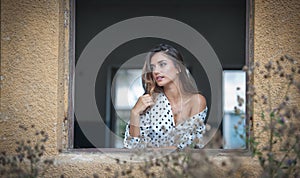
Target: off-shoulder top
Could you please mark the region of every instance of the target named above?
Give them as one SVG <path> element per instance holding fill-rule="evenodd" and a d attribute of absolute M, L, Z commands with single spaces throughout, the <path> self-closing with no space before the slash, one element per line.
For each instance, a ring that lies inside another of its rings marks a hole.
<path fill-rule="evenodd" d="M 202 142 L 202 138 L 205 131 L 205 120 L 207 113 L 208 109 L 207 107 L 199 113 L 194 115 L 176 126 L 175 125 L 174 119 L 170 103 L 164 93 L 159 93 L 156 100 L 155 105 L 144 114 L 140 115 L 140 137 L 133 137 L 129 135 L 130 122 L 127 124 L 125 133 L 124 144 L 124 148 L 137 148 L 154 147 L 158 147 L 177 146 L 177 148 L 182 149 L 188 146 L 192 145 L 201 148 L 204 146 Z"/>

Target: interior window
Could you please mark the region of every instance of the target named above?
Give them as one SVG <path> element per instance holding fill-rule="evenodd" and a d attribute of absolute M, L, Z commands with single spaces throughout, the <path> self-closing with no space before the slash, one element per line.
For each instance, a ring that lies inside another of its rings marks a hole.
<path fill-rule="evenodd" d="M 114 101 L 115 115 L 112 117 L 116 117 L 115 132 L 119 137 L 124 138 L 125 128 L 125 127 L 129 120 L 130 116 L 130 111 L 138 99 L 138 98 L 144 94 L 144 89 L 143 89 L 141 77 L 142 71 L 141 69 L 119 69 L 115 76 L 115 84 L 113 89 L 112 87 L 112 100 Z M 114 147 L 119 148 L 123 148 L 123 142 L 119 140 L 115 140 Z"/>
<path fill-rule="evenodd" d="M 246 100 L 246 75 L 244 71 L 238 70 L 224 70 L 223 75 L 223 109 L 224 113 L 223 120 L 223 131 L 224 149 L 239 149 L 246 148 L 245 137 L 246 139 L 246 128 L 245 130 L 246 123 L 246 119 L 241 116 L 244 115 L 245 117 L 246 108 L 245 104 Z M 243 106 L 239 106 L 237 96 L 244 100 Z"/>

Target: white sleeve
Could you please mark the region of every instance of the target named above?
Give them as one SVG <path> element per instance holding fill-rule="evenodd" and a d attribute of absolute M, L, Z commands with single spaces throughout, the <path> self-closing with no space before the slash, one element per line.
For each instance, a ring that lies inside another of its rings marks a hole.
<path fill-rule="evenodd" d="M 195 115 L 186 122 L 179 127 L 180 131 L 177 133 L 181 134 L 179 136 L 180 140 L 178 145 L 176 146 L 180 149 L 183 149 L 188 146 L 193 146 L 194 149 L 194 147 L 203 148 L 204 146 L 204 144 L 202 142 L 202 138 L 206 128 L 205 125 L 205 120 L 207 113 L 207 107 L 206 109 L 196 115 Z"/>
<path fill-rule="evenodd" d="M 203 138 L 202 140 L 204 133 L 205 135 L 206 129 L 205 121 L 207 114 L 207 107 L 204 111 L 198 114 L 197 121 L 196 123 L 197 127 L 195 135 L 194 142 L 195 146 L 197 146 L 197 148 L 203 148 L 205 146 L 203 142 L 202 143 Z"/>
<path fill-rule="evenodd" d="M 151 140 L 149 136 L 148 137 L 148 132 L 150 124 L 149 112 L 146 113 L 140 116 L 140 137 L 134 137 L 130 136 L 129 132 L 130 126 L 130 120 L 126 126 L 125 136 L 124 141 L 124 147 L 127 148 L 131 149 L 132 148 L 145 148 L 150 141 Z"/>

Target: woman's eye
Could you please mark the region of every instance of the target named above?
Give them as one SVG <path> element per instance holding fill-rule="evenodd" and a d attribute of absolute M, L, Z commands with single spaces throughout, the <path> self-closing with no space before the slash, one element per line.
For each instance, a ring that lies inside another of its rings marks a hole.
<path fill-rule="evenodd" d="M 160 63 L 160 67 L 162 67 L 166 65 L 166 63 Z"/>
<path fill-rule="evenodd" d="M 150 66 L 150 70 L 153 71 L 154 71 L 154 66 Z"/>

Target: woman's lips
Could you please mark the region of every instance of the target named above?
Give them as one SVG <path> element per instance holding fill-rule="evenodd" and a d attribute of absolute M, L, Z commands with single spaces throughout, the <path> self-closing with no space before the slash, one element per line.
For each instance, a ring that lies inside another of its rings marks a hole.
<path fill-rule="evenodd" d="M 162 76 L 157 76 L 156 79 L 157 83 L 158 82 L 162 81 L 164 77 Z"/>

